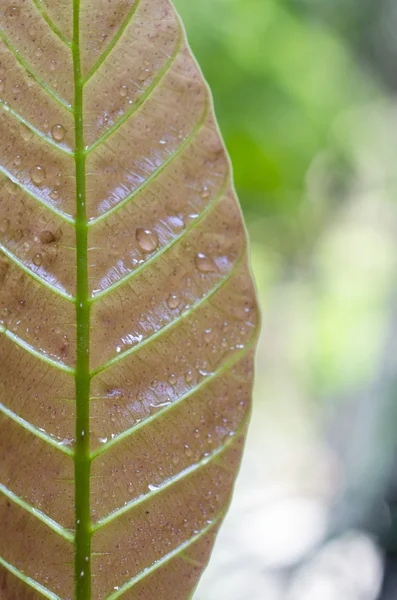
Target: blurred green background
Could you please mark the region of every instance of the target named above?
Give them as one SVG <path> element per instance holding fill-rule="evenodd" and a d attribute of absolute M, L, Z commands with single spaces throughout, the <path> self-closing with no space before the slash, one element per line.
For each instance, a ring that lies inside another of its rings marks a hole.
<path fill-rule="evenodd" d="M 198 600 L 368 600 L 397 598 L 395 552 L 397 405 L 396 382 L 397 326 L 396 261 L 397 251 L 396 170 L 397 4 L 392 0 L 174 0 L 187 28 L 189 41 L 212 90 L 218 118 L 234 166 L 235 180 L 251 239 L 252 263 L 263 313 L 264 326 L 258 356 L 253 418 L 247 449 L 232 508 L 206 574 L 195 596 Z"/>

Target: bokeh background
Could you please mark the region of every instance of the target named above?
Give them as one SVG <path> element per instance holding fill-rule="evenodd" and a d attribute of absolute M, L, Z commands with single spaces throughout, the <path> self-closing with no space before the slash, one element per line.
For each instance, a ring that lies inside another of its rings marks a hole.
<path fill-rule="evenodd" d="M 397 214 L 396 199 L 397 151 L 397 5 L 396 0 L 174 0 L 186 26 L 190 42 L 213 92 L 218 118 L 233 162 L 236 182 L 251 240 L 252 263 L 263 314 L 263 331 L 258 354 L 253 417 L 245 456 L 231 509 L 221 533 L 209 567 L 195 595 L 195 600 L 397 600 L 397 388 Z"/>

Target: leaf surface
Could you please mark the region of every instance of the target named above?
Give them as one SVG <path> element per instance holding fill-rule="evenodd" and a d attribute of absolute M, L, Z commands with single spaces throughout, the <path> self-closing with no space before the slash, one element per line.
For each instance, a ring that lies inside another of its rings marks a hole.
<path fill-rule="evenodd" d="M 208 90 L 188 48 L 181 25 L 169 0 L 17 0 L 1 6 L 0 78 L 0 466 L 0 597 L 9 600 L 65 599 L 182 600 L 190 597 L 208 560 L 216 534 L 227 509 L 239 464 L 249 415 L 254 349 L 257 333 L 255 296 L 247 263 L 246 237 L 231 179 L 230 168 L 214 118 Z"/>

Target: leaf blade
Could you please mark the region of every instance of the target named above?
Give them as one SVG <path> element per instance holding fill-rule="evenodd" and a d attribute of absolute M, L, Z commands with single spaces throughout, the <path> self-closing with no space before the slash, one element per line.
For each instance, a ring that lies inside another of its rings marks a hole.
<path fill-rule="evenodd" d="M 26 377 L 27 398 L 50 377 L 54 382 L 43 403 L 33 408 L 12 393 L 0 413 L 0 426 L 11 429 L 3 441 L 25 464 L 12 477 L 8 497 L 19 499 L 12 511 L 25 509 L 25 526 L 37 541 L 40 527 L 54 522 L 58 532 L 73 530 L 70 519 L 75 489 L 75 581 L 65 547 L 61 564 L 51 558 L 52 539 L 43 534 L 48 543 L 45 566 L 38 568 L 32 543 L 22 561 L 23 572 L 47 592 L 65 598 L 75 594 L 76 600 L 127 597 L 189 598 L 208 559 L 215 535 L 229 503 L 244 441 L 252 381 L 253 350 L 257 337 L 255 297 L 247 263 L 246 236 L 231 179 L 231 171 L 214 117 L 209 92 L 186 43 L 182 27 L 169 0 L 116 0 L 100 12 L 92 0 L 73 0 L 73 16 L 66 6 L 56 15 L 54 0 L 36 0 L 24 7 L 46 42 L 38 53 L 32 53 L 32 37 L 19 17 L 12 23 L 6 18 L 6 34 L 22 45 L 6 58 L 19 64 L 15 71 L 26 83 L 26 93 L 11 98 L 9 81 L 6 90 L 11 107 L 9 123 L 18 140 L 0 167 L 10 180 L 4 184 L 9 232 L 1 238 L 5 258 L 2 306 L 11 310 L 0 339 L 0 355 L 5 356 L 11 342 L 17 342 L 0 375 L 8 387 L 11 380 L 5 369 L 17 359 L 30 367 Z M 46 459 L 38 471 L 49 475 L 35 485 L 46 502 L 57 497 L 57 504 L 48 511 L 42 508 L 36 492 L 27 489 L 35 459 L 27 452 L 32 443 Z M 15 242 L 16 220 L 10 206 L 15 193 L 20 206 L 30 206 L 21 244 Z M 42 55 L 53 49 L 56 62 L 69 51 L 63 72 L 52 72 Z M 0 554 L 18 570 L 16 548 L 22 546 L 19 536 L 11 552 L 0 543 Z M 35 104 L 28 103 L 29 94 L 44 100 L 52 120 L 50 128 Z M 28 255 L 35 244 L 40 244 L 40 266 Z M 13 154 L 29 155 L 26 164 L 17 164 Z M 59 500 L 62 494 L 68 508 L 62 517 Z M 16 310 L 20 297 L 25 308 Z"/>

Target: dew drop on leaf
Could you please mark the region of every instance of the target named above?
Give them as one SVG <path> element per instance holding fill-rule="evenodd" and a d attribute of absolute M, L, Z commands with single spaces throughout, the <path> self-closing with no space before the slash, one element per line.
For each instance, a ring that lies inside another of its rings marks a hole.
<path fill-rule="evenodd" d="M 43 262 L 43 258 L 41 254 L 39 253 L 35 255 L 34 254 L 33 260 L 33 264 L 38 267 L 41 266 L 42 262 Z"/>
<path fill-rule="evenodd" d="M 50 231 L 46 230 L 46 231 L 41 232 L 39 237 L 41 242 L 44 244 L 49 244 L 55 241 L 55 237 L 53 233 Z"/>
<path fill-rule="evenodd" d="M 205 329 L 204 336 L 204 340 L 206 343 L 210 343 L 212 340 L 214 336 L 214 334 L 211 328 L 206 330 Z"/>
<path fill-rule="evenodd" d="M 188 384 L 192 382 L 193 380 L 193 372 L 192 370 L 188 370 L 185 376 L 185 380 Z"/>
<path fill-rule="evenodd" d="M 148 253 L 153 252 L 158 246 L 158 237 L 156 233 L 148 229 L 138 228 L 136 231 L 136 239 L 140 248 L 143 252 Z"/>
<path fill-rule="evenodd" d="M 208 199 L 210 197 L 210 193 L 208 188 L 207 186 L 203 186 L 201 194 L 201 197 L 204 199 Z"/>
<path fill-rule="evenodd" d="M 50 197 L 54 200 L 60 199 L 59 198 L 60 194 L 58 190 L 54 189 L 50 194 Z"/>
<path fill-rule="evenodd" d="M 170 385 L 175 385 L 176 381 L 177 383 L 177 378 L 175 374 L 171 374 L 168 379 Z"/>
<path fill-rule="evenodd" d="M 4 219 L 0 221 L 0 233 L 4 233 L 3 234 L 7 232 L 10 226 L 10 222 L 8 219 Z"/>
<path fill-rule="evenodd" d="M 13 5 L 8 7 L 7 8 L 5 12 L 5 16 L 8 17 L 12 18 L 16 18 L 20 16 L 20 8 L 17 6 Z"/>
<path fill-rule="evenodd" d="M 195 263 L 197 268 L 200 272 L 205 273 L 210 273 L 215 272 L 216 268 L 214 263 L 212 259 L 206 255 L 202 253 L 200 253 L 196 256 Z"/>
<path fill-rule="evenodd" d="M 14 161 L 14 166 L 19 167 L 20 167 L 22 163 L 22 159 L 21 155 L 17 155 L 14 160 L 13 163 Z"/>
<path fill-rule="evenodd" d="M 180 299 L 177 293 L 171 293 L 168 298 L 167 302 L 168 306 L 171 310 L 173 310 L 179 307 L 180 303 Z"/>
<path fill-rule="evenodd" d="M 32 182 L 36 185 L 41 185 L 46 177 L 46 172 L 44 168 L 41 166 L 37 165 L 31 169 L 30 173 Z"/>
<path fill-rule="evenodd" d="M 120 96 L 125 97 L 127 96 L 128 92 L 128 87 L 126 85 L 122 85 L 119 90 Z"/>
<path fill-rule="evenodd" d="M 61 124 L 57 124 L 52 127 L 51 132 L 52 136 L 55 141 L 59 142 L 63 140 L 65 136 L 65 129 Z"/>

